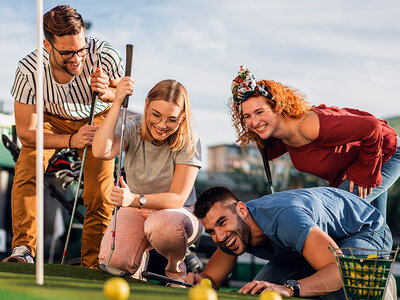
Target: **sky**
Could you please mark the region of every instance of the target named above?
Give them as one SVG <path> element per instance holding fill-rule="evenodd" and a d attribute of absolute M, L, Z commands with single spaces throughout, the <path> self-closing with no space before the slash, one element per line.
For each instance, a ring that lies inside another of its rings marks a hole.
<path fill-rule="evenodd" d="M 202 141 L 204 162 L 208 161 L 206 147 L 224 143 L 235 143 L 236 137 L 228 112 L 227 102 L 230 96 L 230 86 L 241 65 L 248 67 L 254 74 L 257 80 L 265 79 L 274 80 L 293 87 L 305 93 L 312 105 L 323 104 L 355 108 L 369 112 L 381 118 L 386 118 L 400 115 L 399 93 L 400 81 L 400 6 L 399 0 L 305 0 L 257 0 L 249 1 L 227 0 L 164 0 L 126 0 L 44 1 L 44 13 L 59 4 L 68 4 L 76 9 L 91 26 L 86 35 L 107 40 L 116 46 L 125 59 L 125 44 L 134 43 L 133 75 L 135 82 L 134 94 L 130 99 L 129 109 L 142 113 L 147 92 L 160 80 L 172 78 L 184 84 L 190 95 L 192 112 Z M 0 39 L 0 97 L 5 111 L 12 111 L 13 103 L 10 93 L 18 61 L 37 47 L 36 18 L 36 0 L 20 1 L 0 0 L 2 11 Z"/>

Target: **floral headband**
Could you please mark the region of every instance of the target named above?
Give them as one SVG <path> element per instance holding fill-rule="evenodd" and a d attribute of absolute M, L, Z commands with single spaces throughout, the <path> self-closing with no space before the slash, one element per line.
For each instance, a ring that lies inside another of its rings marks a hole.
<path fill-rule="evenodd" d="M 272 95 L 269 91 L 267 87 L 256 82 L 255 77 L 249 70 L 243 66 L 241 66 L 237 76 L 233 79 L 231 88 L 232 90 L 233 100 L 239 105 L 249 97 L 253 92 L 257 92 L 266 97 L 272 100 Z"/>

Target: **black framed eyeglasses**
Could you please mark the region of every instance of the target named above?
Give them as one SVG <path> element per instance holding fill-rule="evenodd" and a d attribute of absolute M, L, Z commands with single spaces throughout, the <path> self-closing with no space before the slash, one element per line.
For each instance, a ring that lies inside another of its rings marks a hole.
<path fill-rule="evenodd" d="M 86 56 L 89 52 L 90 47 L 87 45 L 84 47 L 76 51 L 59 51 L 49 40 L 49 42 L 54 49 L 59 53 L 62 58 L 62 59 L 67 60 L 72 59 L 75 55 L 75 54 L 79 56 L 77 57 L 82 57 Z"/>

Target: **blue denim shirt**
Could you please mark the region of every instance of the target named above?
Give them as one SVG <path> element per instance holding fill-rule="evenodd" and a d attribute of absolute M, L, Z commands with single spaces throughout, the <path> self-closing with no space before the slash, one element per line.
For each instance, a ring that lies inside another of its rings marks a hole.
<path fill-rule="evenodd" d="M 340 189 L 328 187 L 318 187 L 314 188 L 285 191 L 264 196 L 258 199 L 247 202 L 246 205 L 254 220 L 272 243 L 273 247 L 272 252 L 260 247 L 249 247 L 246 251 L 258 257 L 269 260 L 279 260 L 286 261 L 297 260 L 302 257 L 301 253 L 306 239 L 311 229 L 317 226 L 337 242 L 363 231 L 374 231 L 378 229 L 384 224 L 384 220 L 380 212 L 367 202 L 355 195 Z M 225 249 L 221 248 L 225 253 L 234 254 Z"/>

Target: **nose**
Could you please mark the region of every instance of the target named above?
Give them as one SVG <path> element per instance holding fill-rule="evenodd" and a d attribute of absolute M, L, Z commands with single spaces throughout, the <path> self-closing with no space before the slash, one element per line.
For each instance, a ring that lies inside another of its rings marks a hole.
<path fill-rule="evenodd" d="M 226 234 L 223 230 L 215 230 L 215 235 L 217 244 L 218 243 L 220 243 L 225 241 L 227 235 Z"/>
<path fill-rule="evenodd" d="M 81 60 L 81 56 L 80 58 L 77 53 L 74 53 L 72 57 L 67 61 L 70 61 L 75 62 L 75 63 L 80 61 Z"/>
<path fill-rule="evenodd" d="M 162 128 L 167 128 L 167 119 L 165 118 L 166 119 L 162 119 L 158 124 L 159 127 Z"/>
<path fill-rule="evenodd" d="M 251 120 L 252 124 L 253 127 L 257 127 L 261 119 L 261 117 L 257 115 L 253 115 L 255 116 L 252 116 Z"/>

